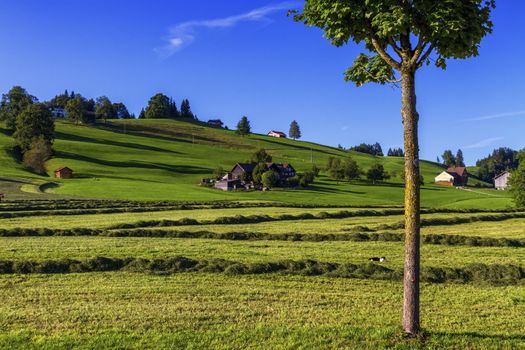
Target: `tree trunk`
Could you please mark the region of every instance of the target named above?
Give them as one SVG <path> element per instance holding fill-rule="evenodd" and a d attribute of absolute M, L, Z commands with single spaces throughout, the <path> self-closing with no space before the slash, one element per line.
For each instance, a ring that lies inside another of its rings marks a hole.
<path fill-rule="evenodd" d="M 402 113 L 404 128 L 405 166 L 405 247 L 404 282 L 403 327 L 406 333 L 413 335 L 417 334 L 420 329 L 419 277 L 420 273 L 420 185 L 418 132 L 418 122 L 419 116 L 416 109 L 415 78 L 415 68 L 404 68 L 401 73 L 402 77 Z"/>

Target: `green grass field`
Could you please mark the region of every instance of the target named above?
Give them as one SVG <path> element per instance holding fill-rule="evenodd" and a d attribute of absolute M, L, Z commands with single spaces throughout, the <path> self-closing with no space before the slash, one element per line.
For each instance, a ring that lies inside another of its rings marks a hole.
<path fill-rule="evenodd" d="M 320 349 L 360 348 L 368 349 L 515 349 L 524 347 L 525 278 L 513 283 L 448 282 L 422 284 L 422 319 L 425 335 L 417 339 L 404 338 L 399 326 L 402 291 L 401 281 L 264 272 L 255 274 L 231 274 L 219 272 L 189 272 L 161 274 L 142 272 L 114 271 L 116 272 L 0 274 L 0 291 L 4 299 L 0 306 L 0 348 L 49 349 L 176 349 L 180 348 L 207 349 Z M 387 242 L 246 240 L 183 238 L 84 236 L 17 237 L 0 237 L 0 263 L 8 261 L 17 263 L 88 259 L 94 257 L 154 259 L 181 256 L 198 260 L 222 259 L 249 264 L 308 260 L 341 264 L 367 264 L 370 256 L 387 256 L 382 268 L 402 269 L 403 242 Z M 26 217 L 0 219 L 0 228 L 10 231 L 18 227 L 34 228 L 70 229 L 79 227 L 105 229 L 119 223 L 136 223 L 141 220 L 191 218 L 205 221 L 240 215 L 300 215 L 306 213 L 336 213 L 342 210 L 359 213 L 362 208 L 305 208 L 267 207 L 170 210 L 149 212 L 63 215 L 68 209 L 49 209 L 49 216 L 34 216 L 46 211 L 45 202 L 32 202 L 36 209 L 27 209 L 29 202 L 14 202 L 0 205 L 0 212 L 13 214 L 19 205 Z M 375 209 L 377 216 L 364 215 L 341 219 L 297 219 L 247 224 L 217 224 L 151 228 L 171 231 L 257 232 L 275 235 L 292 232 L 341 235 L 365 227 L 376 228 L 403 220 L 401 215 L 386 215 L 388 208 Z M 475 264 L 496 265 L 512 265 L 524 268 L 525 247 L 506 247 L 422 244 L 422 263 L 424 268 L 463 268 Z M 525 239 L 525 219 L 511 219 L 453 225 L 444 223 L 423 228 L 423 236 L 436 234 Z M 459 212 L 423 214 L 423 220 L 472 218 L 489 215 L 497 217 L 506 213 Z M 121 207 L 120 203 L 110 203 L 107 207 Z M 491 277 L 497 282 L 504 275 Z"/>
<path fill-rule="evenodd" d="M 132 120 L 87 127 L 58 121 L 54 158 L 47 163 L 48 172 L 62 165 L 75 169 L 75 179 L 63 180 L 31 174 L 11 157 L 12 139 L 0 132 L 0 191 L 8 197 L 0 205 L 0 349 L 434 349 L 525 349 L 525 290 L 525 211 L 511 211 L 512 202 L 506 192 L 473 188 L 469 191 L 431 185 L 432 178 L 443 169 L 431 162 L 421 162 L 426 184 L 421 192 L 424 210 L 422 233 L 422 247 L 422 323 L 425 333 L 417 339 L 405 339 L 400 328 L 402 288 L 398 273 L 403 267 L 402 214 L 403 185 L 401 180 L 402 158 L 371 156 L 310 143 L 255 135 L 240 137 L 231 132 L 173 120 Z M 331 181 L 323 171 L 312 188 L 228 193 L 198 186 L 200 178 L 209 176 L 218 165 L 226 169 L 247 158 L 260 147 L 268 150 L 277 162 L 291 162 L 300 172 L 314 165 L 324 166 L 329 156 L 352 156 L 364 170 L 380 161 L 393 176 L 387 183 L 372 185 L 364 181 L 350 183 Z M 284 262 L 293 266 L 355 266 L 354 274 L 338 274 L 312 269 L 271 270 Z M 162 265 L 176 257 L 191 259 L 206 268 L 190 270 L 168 270 Z M 369 257 L 388 257 L 383 264 L 370 264 Z M 157 268 L 139 269 L 139 262 Z M 72 269 L 80 263 L 87 270 Z M 120 266 L 102 265 L 109 260 Z"/>
<path fill-rule="evenodd" d="M 13 160 L 9 152 L 12 146 L 12 139 L 4 133 L 0 133 L 0 165 L 3 170 L 1 177 L 11 181 L 0 181 L 0 190 L 13 199 L 21 198 L 20 187 L 28 198 L 49 197 L 49 194 L 38 194 L 42 184 L 50 182 L 58 183 L 59 187 L 47 186 L 42 187 L 56 196 L 72 197 L 146 200 L 190 200 L 194 201 L 223 200 L 260 200 L 299 203 L 354 205 L 402 204 L 403 190 L 401 177 L 403 159 L 394 157 L 374 157 L 366 154 L 344 151 L 334 148 L 307 142 L 273 138 L 256 134 L 244 137 L 237 136 L 233 131 L 211 128 L 196 124 L 171 120 L 119 120 L 93 126 L 80 126 L 58 121 L 56 126 L 55 157 L 47 163 L 48 173 L 61 166 L 68 166 L 75 170 L 76 178 L 68 180 L 60 180 L 31 174 Z M 311 189 L 277 190 L 268 192 L 228 193 L 198 186 L 200 179 L 209 176 L 216 167 L 231 169 L 236 162 L 247 161 L 256 150 L 264 147 L 279 162 L 289 162 L 299 171 L 310 170 L 313 164 L 323 168 L 330 156 L 343 158 L 351 155 L 365 171 L 375 162 L 381 162 L 393 176 L 387 183 L 374 186 L 363 181 L 351 183 L 332 181 L 323 172 Z M 426 183 L 422 192 L 423 205 L 435 207 L 478 208 L 504 207 L 513 205 L 507 193 L 488 190 L 469 192 L 432 185 L 432 179 L 443 170 L 437 164 L 424 161 L 420 166 Z"/>

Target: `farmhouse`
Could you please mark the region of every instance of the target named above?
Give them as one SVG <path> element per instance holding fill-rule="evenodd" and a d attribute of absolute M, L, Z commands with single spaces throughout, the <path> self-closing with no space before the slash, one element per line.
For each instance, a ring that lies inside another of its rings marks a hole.
<path fill-rule="evenodd" d="M 209 120 L 208 120 L 207 124 L 210 126 L 222 128 L 224 124 L 221 119 L 211 119 Z"/>
<path fill-rule="evenodd" d="M 269 163 L 267 164 L 269 169 L 276 172 L 279 176 L 281 184 L 282 183 L 286 183 L 287 179 L 296 175 L 296 171 L 295 170 L 290 164 L 286 163 L 282 164 L 276 163 Z"/>
<path fill-rule="evenodd" d="M 450 167 L 445 171 L 439 174 L 435 179 L 435 184 L 447 186 L 451 186 L 462 187 L 467 185 L 468 181 L 468 173 L 465 167 Z"/>
<path fill-rule="evenodd" d="M 55 170 L 54 173 L 55 177 L 58 178 L 65 179 L 69 179 L 73 177 L 73 170 L 68 167 L 62 167 L 60 168 Z"/>
<path fill-rule="evenodd" d="M 229 191 L 239 189 L 251 189 L 256 187 L 252 180 L 252 175 L 254 170 L 257 165 L 256 163 L 237 163 L 230 172 L 218 181 L 215 182 L 215 188 L 217 188 L 225 191 Z M 297 171 L 288 163 L 280 164 L 282 163 L 267 163 L 268 169 L 277 173 L 279 177 L 279 181 L 280 185 L 286 185 L 288 178 L 295 176 Z"/>
<path fill-rule="evenodd" d="M 284 132 L 276 131 L 273 130 L 271 131 L 266 135 L 273 137 L 281 138 L 285 138 L 287 137 L 285 133 Z"/>
<path fill-rule="evenodd" d="M 230 173 L 233 179 L 238 179 L 240 180 L 244 178 L 251 177 L 252 174 L 254 169 L 257 164 L 255 163 L 237 163 L 233 168 Z"/>
<path fill-rule="evenodd" d="M 511 174 L 508 170 L 496 176 L 494 179 L 495 188 L 498 190 L 505 190 L 509 188 L 509 184 L 508 182 L 511 176 Z"/>

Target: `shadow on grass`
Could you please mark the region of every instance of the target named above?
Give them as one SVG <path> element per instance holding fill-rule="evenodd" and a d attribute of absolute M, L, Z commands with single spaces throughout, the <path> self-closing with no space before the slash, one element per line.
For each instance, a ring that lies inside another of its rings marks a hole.
<path fill-rule="evenodd" d="M 267 140 L 265 139 L 261 141 L 274 144 L 281 146 L 284 149 L 293 148 L 306 151 L 312 151 L 312 150 L 317 153 L 321 153 L 329 155 L 332 155 L 341 158 L 343 158 L 340 153 L 325 151 L 326 150 L 313 149 L 313 147 L 304 146 L 300 145 L 286 143 L 286 144 L 269 139 Z M 280 149 L 275 149 L 278 150 Z"/>
<path fill-rule="evenodd" d="M 97 128 L 109 131 L 129 134 L 133 136 L 153 138 L 171 142 L 179 142 L 188 144 L 192 144 L 194 140 L 202 144 L 229 144 L 223 140 L 203 136 L 201 133 L 190 134 L 181 132 L 176 132 L 172 130 L 147 126 L 142 124 L 140 125 L 134 125 L 126 124 L 125 132 L 123 126 L 112 124 L 105 124 L 103 125 L 97 125 Z"/>
<path fill-rule="evenodd" d="M 60 132 L 55 132 L 56 138 L 69 141 L 74 141 L 90 143 L 113 146 L 123 147 L 136 149 L 149 151 L 169 153 L 180 154 L 180 152 L 152 146 L 149 146 L 133 143 L 122 142 L 104 139 L 99 139 L 91 138 L 83 136 L 68 134 Z"/>
<path fill-rule="evenodd" d="M 105 166 L 123 168 L 134 168 L 156 170 L 165 170 L 173 173 L 201 175 L 211 173 L 212 169 L 202 167 L 188 166 L 189 165 L 181 166 L 158 163 L 153 163 L 130 161 L 116 161 L 104 160 L 90 157 L 62 151 L 57 151 L 55 155 L 59 158 L 69 159 L 91 163 Z"/>

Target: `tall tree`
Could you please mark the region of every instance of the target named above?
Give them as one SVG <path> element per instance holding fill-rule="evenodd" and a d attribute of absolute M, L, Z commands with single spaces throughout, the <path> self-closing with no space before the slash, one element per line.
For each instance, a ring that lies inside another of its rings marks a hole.
<path fill-rule="evenodd" d="M 267 163 L 272 162 L 272 156 L 264 149 L 260 149 L 254 153 L 251 158 L 251 162 L 254 163 Z"/>
<path fill-rule="evenodd" d="M 180 116 L 181 118 L 190 119 L 195 119 L 195 117 L 191 110 L 190 103 L 188 99 L 184 99 L 181 103 L 180 112 Z"/>
<path fill-rule="evenodd" d="M 54 131 L 55 129 L 53 116 L 46 105 L 40 103 L 36 103 L 26 108 L 23 112 L 18 115 L 16 122 L 16 130 L 13 136 L 17 144 L 23 153 L 27 152 L 31 148 L 31 144 L 39 137 L 51 144 L 54 138 Z"/>
<path fill-rule="evenodd" d="M 248 135 L 251 133 L 251 126 L 249 121 L 247 117 L 245 116 L 243 116 L 237 125 L 236 133 L 241 136 Z"/>
<path fill-rule="evenodd" d="M 290 137 L 295 140 L 296 139 L 300 139 L 301 137 L 301 133 L 299 125 L 297 122 L 298 121 L 293 120 L 290 125 L 289 133 L 289 137 Z"/>
<path fill-rule="evenodd" d="M 353 180 L 359 178 L 361 174 L 361 171 L 359 166 L 357 162 L 351 158 L 346 158 L 343 165 L 343 170 L 345 178 L 349 180 Z"/>
<path fill-rule="evenodd" d="M 90 105 L 86 99 L 79 94 L 77 94 L 67 102 L 65 109 L 67 114 L 67 118 L 74 122 L 78 124 L 87 122 L 87 114 L 90 108 Z"/>
<path fill-rule="evenodd" d="M 465 165 L 463 153 L 461 149 L 458 149 L 458 150 L 456 154 L 455 161 L 455 165 L 458 167 L 465 167 Z"/>
<path fill-rule="evenodd" d="M 442 156 L 442 160 L 444 165 L 448 167 L 451 167 L 455 166 L 456 162 L 456 159 L 451 150 L 445 150 Z"/>
<path fill-rule="evenodd" d="M 68 94 L 67 88 L 63 94 L 61 94 L 57 95 L 48 102 L 48 104 L 50 107 L 54 107 L 65 108 L 68 101 L 69 101 L 70 97 L 69 92 Z"/>
<path fill-rule="evenodd" d="M 110 100 L 107 96 L 101 96 L 97 98 L 95 106 L 95 114 L 97 119 L 103 119 L 105 123 L 107 119 L 112 119 L 116 117 L 116 113 L 113 106 L 112 102 Z"/>
<path fill-rule="evenodd" d="M 16 121 L 19 114 L 32 104 L 37 102 L 37 98 L 27 93 L 25 89 L 19 86 L 15 86 L 6 93 L 2 95 L 2 99 L 0 103 L 0 121 L 4 121 L 7 129 L 11 131 L 15 131 L 16 127 Z"/>
<path fill-rule="evenodd" d="M 366 175 L 368 180 L 372 181 L 374 184 L 378 181 L 382 181 L 387 179 L 391 177 L 390 176 L 385 170 L 383 165 L 379 163 L 376 163 L 372 165 L 372 167 L 367 171 Z"/>
<path fill-rule="evenodd" d="M 131 114 L 129 112 L 127 108 L 123 103 L 119 102 L 120 103 L 113 103 L 112 107 L 113 107 L 115 117 L 119 119 L 129 119 L 133 118 Z"/>
<path fill-rule="evenodd" d="M 178 117 L 179 114 L 175 103 L 172 99 L 161 93 L 159 93 L 151 97 L 145 110 L 144 117 L 148 119 L 174 118 Z"/>
<path fill-rule="evenodd" d="M 402 113 L 404 133 L 406 183 L 405 188 L 405 249 L 403 327 L 407 334 L 416 334 L 420 331 L 419 302 L 420 249 L 420 204 L 418 127 L 419 117 L 416 107 L 416 73 L 419 68 L 432 62 L 438 67 L 445 69 L 447 59 L 462 59 L 477 55 L 480 42 L 484 36 L 492 30 L 490 14 L 495 5 L 495 0 L 450 0 L 446 1 L 424 0 L 384 0 L 368 1 L 346 0 L 305 0 L 302 13 L 294 13 L 294 19 L 310 26 L 316 26 L 323 30 L 326 38 L 338 48 L 350 42 L 363 43 L 368 52 L 360 54 L 346 73 L 346 79 L 354 82 L 359 86 L 369 82 L 382 84 L 391 83 L 401 83 L 402 97 Z M 433 53 L 436 58 L 431 60 Z"/>
<path fill-rule="evenodd" d="M 517 207 L 521 208 L 525 208 L 525 149 L 519 153 L 518 158 L 520 160 L 520 164 L 518 168 L 512 172 L 510 179 L 510 190 L 514 200 Z"/>

